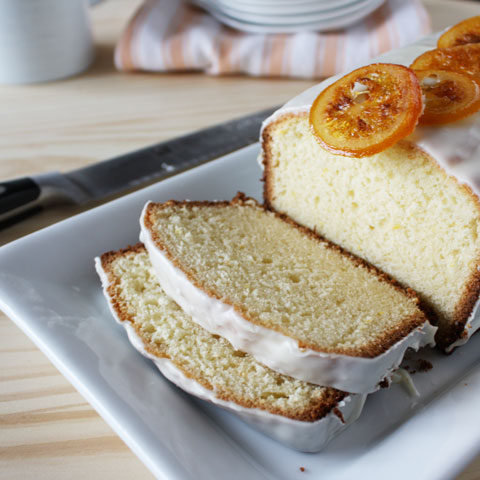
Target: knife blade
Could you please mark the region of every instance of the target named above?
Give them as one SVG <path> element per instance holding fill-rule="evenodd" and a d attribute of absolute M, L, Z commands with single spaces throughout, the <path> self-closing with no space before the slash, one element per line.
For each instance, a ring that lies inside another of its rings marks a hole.
<path fill-rule="evenodd" d="M 271 115 L 278 107 L 264 110 L 157 144 L 82 168 L 70 171 L 66 173 L 54 172 L 0 182 L 0 228 L 5 227 L 49 205 L 68 202 L 81 205 L 100 200 L 141 186 L 147 183 L 165 178 L 215 159 L 258 141 L 260 127 L 264 119 Z"/>

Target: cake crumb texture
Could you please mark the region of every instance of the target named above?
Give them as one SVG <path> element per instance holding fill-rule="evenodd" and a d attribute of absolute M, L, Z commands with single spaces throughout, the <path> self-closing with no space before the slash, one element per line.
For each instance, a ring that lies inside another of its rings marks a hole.
<path fill-rule="evenodd" d="M 306 115 L 286 114 L 268 125 L 263 134 L 265 170 L 265 201 L 272 208 L 289 216 L 389 274 L 402 284 L 415 290 L 439 327 L 436 340 L 444 348 L 458 338 L 480 292 L 480 237 L 480 202 L 468 187 L 459 184 L 454 178 L 447 175 L 432 158 L 406 139 L 383 152 L 366 158 L 349 158 L 327 152 L 319 145 L 311 131 Z"/>
<path fill-rule="evenodd" d="M 143 245 L 140 244 L 118 252 L 110 252 L 101 256 L 101 262 L 110 284 L 106 290 L 120 320 L 130 322 L 144 343 L 147 351 L 159 357 L 168 359 L 188 377 L 193 379 L 209 390 L 213 390 L 219 399 L 231 401 L 248 408 L 257 408 L 296 420 L 313 421 L 320 419 L 334 409 L 346 394 L 335 389 L 317 386 L 277 373 L 255 361 L 252 356 L 236 350 L 223 338 L 209 333 L 191 320 L 174 301 L 165 294 L 158 283 Z"/>
<path fill-rule="evenodd" d="M 172 262 L 185 273 L 191 282 L 212 296 L 233 307 L 246 319 L 255 324 L 277 331 L 298 341 L 300 347 L 306 347 L 319 351 L 358 356 L 373 357 L 384 351 L 426 320 L 417 305 L 418 299 L 394 284 L 376 270 L 322 240 L 312 232 L 260 206 L 253 201 L 239 197 L 230 203 L 170 202 L 163 204 L 150 204 L 147 208 L 144 221 L 155 243 Z"/>

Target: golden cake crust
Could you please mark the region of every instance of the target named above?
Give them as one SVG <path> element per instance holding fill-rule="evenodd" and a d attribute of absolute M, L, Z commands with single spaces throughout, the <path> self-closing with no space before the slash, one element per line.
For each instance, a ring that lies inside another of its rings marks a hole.
<path fill-rule="evenodd" d="M 467 322 L 480 295 L 480 256 L 475 263 L 475 269 L 471 274 L 470 278 L 466 284 L 461 298 L 456 307 L 451 323 L 445 328 L 439 329 L 436 336 L 436 342 L 439 348 L 445 349 L 455 341 L 467 335 L 465 329 Z"/>

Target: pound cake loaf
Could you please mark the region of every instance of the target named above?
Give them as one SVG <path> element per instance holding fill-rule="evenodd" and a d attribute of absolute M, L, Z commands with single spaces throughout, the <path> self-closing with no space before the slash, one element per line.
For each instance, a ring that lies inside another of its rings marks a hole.
<path fill-rule="evenodd" d="M 315 452 L 324 447 L 330 439 L 348 426 L 359 416 L 366 395 L 353 395 L 330 388 L 317 386 L 276 373 L 255 361 L 252 356 L 235 350 L 229 343 L 219 336 L 209 333 L 191 320 L 162 290 L 156 278 L 143 245 L 139 244 L 120 251 L 106 253 L 96 260 L 96 267 L 103 284 L 104 292 L 114 317 L 126 328 L 131 343 L 143 354 L 152 360 L 166 377 L 185 391 L 233 412 L 261 431 L 294 448 L 304 451 Z"/>
<path fill-rule="evenodd" d="M 250 353 L 260 362 L 281 373 L 316 384 L 330 386 L 353 393 L 373 392 L 387 375 L 399 365 L 406 349 L 432 343 L 435 328 L 430 325 L 417 305 L 418 300 L 414 293 L 405 291 L 377 270 L 318 237 L 311 231 L 239 194 L 230 202 L 183 202 L 147 203 L 141 217 L 141 235 L 162 288 L 199 324 L 212 333 L 223 336 L 238 350 Z"/>
<path fill-rule="evenodd" d="M 466 342 L 472 333 L 480 327 L 479 297 L 480 289 L 480 204 L 478 196 L 480 185 L 480 117 L 478 113 L 446 125 L 417 126 L 414 133 L 382 152 L 362 158 L 353 158 L 327 151 L 316 139 L 309 124 L 309 110 L 317 95 L 336 80 L 337 76 L 314 87 L 290 101 L 263 124 L 262 135 L 265 203 L 271 208 L 288 216 L 350 252 L 364 259 L 418 293 L 425 309 L 438 327 L 436 343 L 447 351 Z M 382 56 L 377 61 L 409 66 L 420 54 L 436 47 L 437 36 L 430 36 L 417 43 Z"/>

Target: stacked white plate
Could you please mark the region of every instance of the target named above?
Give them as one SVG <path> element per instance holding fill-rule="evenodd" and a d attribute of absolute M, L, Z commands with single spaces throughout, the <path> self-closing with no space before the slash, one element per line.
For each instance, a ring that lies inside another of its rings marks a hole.
<path fill-rule="evenodd" d="M 385 0 L 192 0 L 193 3 L 205 9 L 221 22 L 236 29 L 248 32 L 259 33 L 288 33 L 304 31 L 328 31 L 346 27 L 362 19 L 378 8 Z"/>

